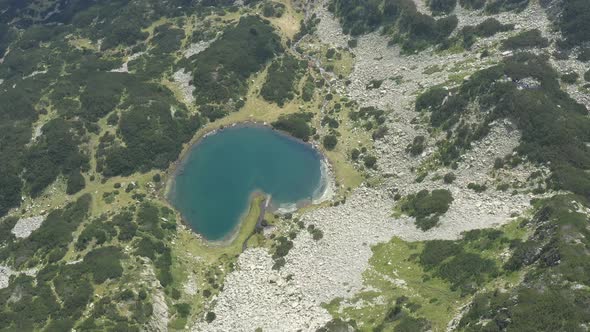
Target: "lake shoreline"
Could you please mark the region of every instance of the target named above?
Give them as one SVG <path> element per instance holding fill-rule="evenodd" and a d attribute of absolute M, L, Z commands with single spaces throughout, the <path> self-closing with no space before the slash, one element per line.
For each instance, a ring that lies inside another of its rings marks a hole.
<path fill-rule="evenodd" d="M 324 154 L 320 146 L 297 138 L 284 131 L 275 129 L 266 122 L 252 121 L 243 121 L 234 123 L 230 125 L 221 125 L 216 127 L 206 128 L 195 136 L 183 149 L 176 161 L 171 164 L 165 174 L 165 183 L 163 194 L 163 198 L 172 209 L 177 212 L 183 225 L 188 228 L 201 239 L 205 244 L 216 246 L 229 246 L 239 237 L 245 224 L 245 220 L 251 212 L 252 206 L 257 198 L 266 197 L 268 194 L 258 189 L 256 189 L 250 193 L 247 207 L 240 217 L 233 230 L 221 239 L 217 240 L 211 240 L 206 238 L 202 233 L 198 232 L 179 210 L 173 205 L 173 196 L 177 177 L 183 174 L 185 165 L 191 152 L 195 149 L 208 137 L 220 133 L 224 130 L 242 128 L 262 128 L 269 129 L 285 138 L 308 147 L 312 149 L 317 155 L 319 159 L 321 167 L 321 176 L 320 183 L 313 196 L 309 199 L 302 200 L 292 203 L 288 203 L 294 207 L 288 210 L 279 206 L 269 206 L 268 212 L 282 214 L 293 212 L 309 206 L 318 205 L 329 200 L 335 195 L 336 189 L 333 169 L 328 157 Z"/>

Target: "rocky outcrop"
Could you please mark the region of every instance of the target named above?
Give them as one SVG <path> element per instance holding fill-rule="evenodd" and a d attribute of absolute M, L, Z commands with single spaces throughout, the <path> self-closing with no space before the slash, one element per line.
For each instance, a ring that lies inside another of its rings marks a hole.
<path fill-rule="evenodd" d="M 42 216 L 31 217 L 27 218 L 19 219 L 14 227 L 11 232 L 18 238 L 25 238 L 29 236 L 32 232 L 40 227 L 43 222 L 45 218 Z"/>

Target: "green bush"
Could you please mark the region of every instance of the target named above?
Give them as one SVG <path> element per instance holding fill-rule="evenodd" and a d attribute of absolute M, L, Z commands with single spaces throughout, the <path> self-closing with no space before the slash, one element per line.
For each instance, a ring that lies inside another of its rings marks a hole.
<path fill-rule="evenodd" d="M 480 255 L 472 253 L 462 253 L 455 256 L 446 262 L 442 263 L 435 274 L 435 275 L 447 280 L 451 283 L 453 288 L 460 288 L 465 293 L 473 293 L 477 290 L 477 286 L 483 283 L 486 279 L 486 275 L 493 275 L 498 272 L 495 263 L 495 262 L 489 259 L 482 258 Z"/>
<path fill-rule="evenodd" d="M 274 61 L 268 69 L 266 80 L 261 89 L 260 95 L 266 100 L 277 104 L 282 107 L 287 102 L 293 99 L 295 85 L 301 75 L 302 70 L 304 67 L 304 63 L 289 55 L 286 55 L 281 58 Z"/>
<path fill-rule="evenodd" d="M 590 47 L 582 47 L 580 50 L 578 55 L 577 58 L 579 61 L 586 62 L 590 61 Z"/>
<path fill-rule="evenodd" d="M 416 136 L 413 140 L 413 141 L 406 149 L 407 152 L 414 156 L 420 155 L 424 150 L 426 146 L 426 140 L 424 136 Z"/>
<path fill-rule="evenodd" d="M 423 93 L 418 96 L 416 100 L 415 106 L 415 110 L 418 112 L 426 110 L 430 111 L 431 110 L 439 108 L 442 104 L 445 98 L 449 95 L 449 91 L 442 87 L 434 87 L 427 90 Z"/>
<path fill-rule="evenodd" d="M 428 3 L 429 7 L 434 15 L 448 14 L 454 10 L 456 6 L 457 2 L 457 0 L 429 0 Z"/>
<path fill-rule="evenodd" d="M 379 140 L 384 138 L 388 131 L 388 128 L 385 126 L 380 126 L 373 132 L 371 136 L 374 141 Z"/>
<path fill-rule="evenodd" d="M 313 239 L 316 241 L 318 241 L 323 238 L 323 231 L 313 225 L 309 225 L 307 229 L 310 234 L 311 234 Z"/>
<path fill-rule="evenodd" d="M 462 250 L 461 246 L 455 241 L 443 240 L 434 240 L 430 241 L 427 241 L 419 257 L 420 264 L 424 266 L 427 270 L 435 267 L 450 257 L 454 256 L 460 253 Z"/>
<path fill-rule="evenodd" d="M 431 325 L 426 319 L 422 318 L 416 318 L 409 316 L 403 316 L 400 320 L 398 325 L 392 330 L 395 332 L 425 332 L 431 330 Z"/>
<path fill-rule="evenodd" d="M 94 240 L 96 245 L 101 245 L 106 242 L 110 241 L 113 237 L 117 235 L 117 232 L 113 224 L 105 222 L 104 220 L 98 219 L 88 224 L 80 234 L 75 244 L 75 249 L 79 251 L 86 249 L 90 242 Z"/>
<path fill-rule="evenodd" d="M 444 183 L 449 184 L 453 183 L 455 181 L 456 177 L 454 173 L 450 172 L 446 174 L 445 174 L 443 178 Z"/>
<path fill-rule="evenodd" d="M 11 231 L 14 227 L 18 221 L 18 218 L 14 217 L 8 217 L 4 219 L 0 219 L 0 245 L 5 245 L 15 240 L 16 238 L 12 232 Z"/>
<path fill-rule="evenodd" d="M 377 158 L 373 156 L 369 155 L 368 155 L 363 158 L 363 162 L 365 166 L 365 167 L 374 169 L 376 166 Z"/>
<path fill-rule="evenodd" d="M 425 231 L 436 226 L 441 215 L 447 212 L 453 200 L 453 198 L 450 192 L 451 191 L 438 189 L 431 192 L 427 190 L 423 190 L 415 194 L 408 195 L 404 200 L 400 206 L 402 212 L 408 215 L 416 218 L 416 223 L 417 227 L 424 231 Z"/>
<path fill-rule="evenodd" d="M 467 9 L 476 10 L 482 9 L 485 6 L 486 0 L 459 0 L 460 5 L 465 8 Z"/>
<path fill-rule="evenodd" d="M 121 263 L 122 254 L 119 248 L 110 246 L 112 247 L 105 247 L 96 249 L 88 253 L 84 258 L 83 262 L 88 268 L 90 273 L 92 273 L 94 282 L 98 284 L 103 284 L 106 280 L 119 278 L 123 274 L 123 270 Z"/>
<path fill-rule="evenodd" d="M 210 323 L 213 322 L 216 318 L 216 314 L 213 312 L 207 312 L 205 319 L 208 322 L 206 323 Z"/>
<path fill-rule="evenodd" d="M 467 187 L 467 188 L 472 190 L 478 193 L 479 193 L 483 192 L 487 190 L 487 186 L 479 184 L 473 183 L 469 183 Z"/>
<path fill-rule="evenodd" d="M 466 48 L 470 48 L 474 44 L 478 37 L 490 37 L 500 32 L 510 31 L 514 29 L 514 25 L 510 24 L 504 25 L 494 18 L 489 18 L 481 23 L 475 26 L 466 26 L 462 28 L 458 34 L 462 40 L 462 45 Z"/>
<path fill-rule="evenodd" d="M 191 309 L 191 305 L 187 303 L 178 303 L 180 304 L 176 304 L 175 307 L 178 313 L 181 317 L 188 317 L 188 316 L 190 313 Z"/>
<path fill-rule="evenodd" d="M 265 17 L 276 17 L 281 18 L 284 13 L 285 9 L 285 5 L 281 3 L 272 1 L 268 1 L 263 4 L 262 8 L 262 12 Z"/>
<path fill-rule="evenodd" d="M 590 8 L 585 0 L 569 0 L 571 1 L 566 1 L 560 4 L 563 10 L 559 18 L 558 24 L 565 39 L 566 46 L 571 47 L 579 46 L 585 42 L 590 41 Z"/>
<path fill-rule="evenodd" d="M 502 44 L 501 49 L 506 50 L 519 50 L 529 48 L 546 48 L 549 44 L 548 38 L 542 37 L 541 30 L 535 29 L 531 30 L 524 31 L 512 37 L 510 37 L 503 41 Z"/>
<path fill-rule="evenodd" d="M 312 134 L 312 129 L 310 126 L 310 122 L 313 117 L 313 113 L 295 113 L 293 114 L 280 116 L 278 120 L 272 123 L 273 128 L 286 132 L 297 138 L 307 142 Z"/>
<path fill-rule="evenodd" d="M 68 195 L 72 195 L 76 193 L 85 188 L 85 179 L 79 171 L 75 171 L 68 176 L 66 192 Z"/>
<path fill-rule="evenodd" d="M 336 136 L 334 135 L 328 135 L 324 137 L 322 142 L 325 149 L 330 151 L 334 149 L 336 146 L 338 142 L 338 140 Z"/>
<path fill-rule="evenodd" d="M 282 236 L 277 238 L 275 246 L 276 246 L 275 252 L 273 255 L 273 259 L 277 259 L 283 257 L 285 257 L 293 246 L 293 242 Z"/>
<path fill-rule="evenodd" d="M 579 77 L 579 75 L 575 72 L 571 72 L 569 73 L 564 74 L 561 76 L 561 80 L 565 83 L 570 84 L 574 84 L 578 81 Z"/>
<path fill-rule="evenodd" d="M 306 102 L 308 102 L 312 100 L 314 94 L 315 88 L 315 84 L 311 76 L 305 81 L 305 82 L 302 89 L 302 99 Z"/>

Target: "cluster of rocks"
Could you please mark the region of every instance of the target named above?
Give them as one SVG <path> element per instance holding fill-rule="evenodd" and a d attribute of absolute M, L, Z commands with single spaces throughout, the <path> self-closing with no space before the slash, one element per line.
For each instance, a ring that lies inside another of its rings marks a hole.
<path fill-rule="evenodd" d="M 0 265 L 0 289 L 3 289 L 9 286 L 9 281 L 11 276 L 13 275 L 24 274 L 32 277 L 36 275 L 38 271 L 36 268 L 25 270 L 20 271 L 16 271 L 7 266 Z"/>
<path fill-rule="evenodd" d="M 190 44 L 183 53 L 184 58 L 189 58 L 193 56 L 194 55 L 198 54 L 207 49 L 209 46 L 215 39 L 207 41 L 202 41 L 195 43 Z"/>
<path fill-rule="evenodd" d="M 253 248 L 240 255 L 237 264 L 237 269 L 226 277 L 223 291 L 216 300 L 214 311 L 217 317 L 212 323 L 202 322 L 193 327 L 192 331 L 252 331 L 260 327 L 263 331 L 293 331 L 301 329 L 314 331 L 331 319 L 330 315 L 314 301 L 305 296 L 292 280 L 288 282 L 285 274 L 272 269 L 273 261 L 267 250 L 260 248 Z"/>
<path fill-rule="evenodd" d="M 152 309 L 153 307 L 152 315 L 146 325 L 146 331 L 163 332 L 168 331 L 169 311 L 164 290 L 156 276 L 153 266 L 148 259 L 142 257 L 141 260 L 142 267 L 141 268 L 141 279 L 150 287 L 151 293 Z"/>
<path fill-rule="evenodd" d="M 130 72 L 128 66 L 129 62 L 133 61 L 137 59 L 145 53 L 146 52 L 138 52 L 134 54 L 133 54 L 127 58 L 127 60 L 123 63 L 121 67 L 116 69 L 111 70 L 111 72 L 126 73 Z"/>
<path fill-rule="evenodd" d="M 195 88 L 192 84 L 192 80 L 193 78 L 190 72 L 188 72 L 184 69 L 180 69 L 173 74 L 173 78 L 179 87 L 183 97 L 185 103 L 191 105 L 195 103 L 195 98 L 193 94 Z"/>
<path fill-rule="evenodd" d="M 37 216 L 33 217 L 19 219 L 11 231 L 17 238 L 24 238 L 28 237 L 31 233 L 40 227 L 43 222 L 45 218 L 42 216 Z"/>

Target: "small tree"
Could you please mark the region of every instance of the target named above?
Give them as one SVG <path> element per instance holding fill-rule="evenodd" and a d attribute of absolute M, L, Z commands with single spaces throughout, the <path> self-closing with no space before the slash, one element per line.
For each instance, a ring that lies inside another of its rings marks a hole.
<path fill-rule="evenodd" d="M 216 319 L 216 314 L 213 312 L 208 312 L 206 315 L 205 320 L 206 318 L 207 323 L 211 323 L 212 322 Z"/>
<path fill-rule="evenodd" d="M 73 171 L 69 176 L 67 181 L 67 185 L 66 192 L 68 195 L 72 195 L 78 192 L 83 189 L 84 189 L 85 185 L 85 180 L 80 171 Z"/>
<path fill-rule="evenodd" d="M 375 168 L 377 160 L 376 157 L 372 156 L 365 156 L 364 159 L 364 165 L 368 168 Z"/>
<path fill-rule="evenodd" d="M 456 178 L 455 174 L 451 172 L 448 172 L 450 173 L 445 174 L 443 178 L 444 183 L 449 184 L 453 183 Z"/>
<path fill-rule="evenodd" d="M 332 150 L 335 148 L 338 142 L 337 137 L 334 135 L 327 135 L 329 136 L 325 136 L 323 140 L 323 145 L 326 149 L 327 150 L 331 151 Z"/>
<path fill-rule="evenodd" d="M 159 183 L 161 180 L 161 175 L 158 173 L 157 173 L 152 177 L 154 178 L 152 178 L 155 183 Z"/>

